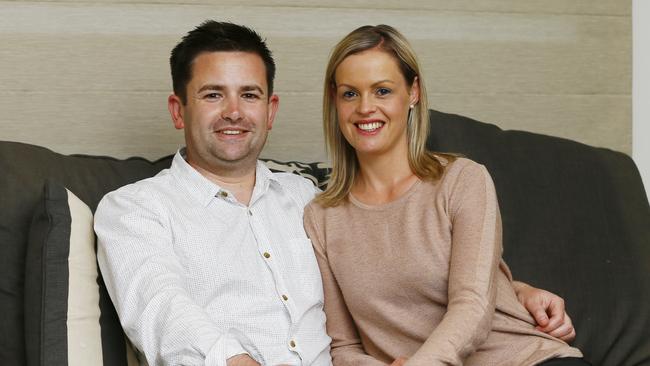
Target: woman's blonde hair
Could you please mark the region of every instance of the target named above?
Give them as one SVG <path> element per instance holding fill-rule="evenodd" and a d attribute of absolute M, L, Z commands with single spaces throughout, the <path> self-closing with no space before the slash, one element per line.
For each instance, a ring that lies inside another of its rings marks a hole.
<path fill-rule="evenodd" d="M 434 154 L 426 149 L 426 143 L 429 131 L 428 107 L 426 90 L 416 55 L 405 37 L 392 27 L 387 25 L 367 26 L 355 29 L 339 42 L 332 51 L 325 75 L 323 99 L 323 124 L 326 147 L 332 163 L 332 171 L 325 191 L 317 197 L 317 202 L 325 206 L 337 206 L 349 193 L 359 169 L 359 165 L 354 148 L 346 140 L 339 127 L 335 99 L 336 82 L 335 77 L 336 69 L 346 57 L 371 49 L 379 49 L 394 57 L 408 86 L 412 87 L 417 77 L 419 85 L 419 101 L 410 109 L 407 126 L 408 150 L 408 159 L 411 170 L 421 179 L 438 179 L 442 174 L 444 167 L 436 156 L 443 155 L 447 161 L 453 160 L 454 156 L 443 154 Z"/>

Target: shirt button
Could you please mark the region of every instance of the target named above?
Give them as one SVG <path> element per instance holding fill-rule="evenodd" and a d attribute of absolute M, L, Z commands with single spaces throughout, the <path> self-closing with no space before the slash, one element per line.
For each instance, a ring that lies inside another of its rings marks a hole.
<path fill-rule="evenodd" d="M 248 213 L 249 216 L 252 216 L 253 215 L 252 211 L 249 210 Z"/>
<path fill-rule="evenodd" d="M 289 343 L 289 344 L 291 348 L 295 348 L 296 346 L 296 342 L 295 344 L 294 340 L 291 340 Z"/>
<path fill-rule="evenodd" d="M 268 259 L 268 257 L 269 259 L 271 255 L 267 252 L 265 252 L 264 251 L 263 256 Z"/>
<path fill-rule="evenodd" d="M 283 293 L 282 298 L 283 300 L 287 301 L 288 299 L 287 295 L 284 295 Z"/>

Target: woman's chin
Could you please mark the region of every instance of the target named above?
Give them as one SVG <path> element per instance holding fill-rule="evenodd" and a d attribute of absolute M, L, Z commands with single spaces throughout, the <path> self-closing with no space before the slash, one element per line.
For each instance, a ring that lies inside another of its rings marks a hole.
<path fill-rule="evenodd" d="M 370 156 L 368 157 L 374 156 L 378 156 L 384 154 L 386 149 L 382 148 L 381 146 L 373 145 L 357 145 L 359 146 L 354 146 L 355 151 L 357 155 Z"/>

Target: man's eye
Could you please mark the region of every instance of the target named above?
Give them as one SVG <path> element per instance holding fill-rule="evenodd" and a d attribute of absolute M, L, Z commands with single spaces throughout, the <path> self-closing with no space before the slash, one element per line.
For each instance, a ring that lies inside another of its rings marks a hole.
<path fill-rule="evenodd" d="M 387 88 L 378 88 L 377 90 L 377 94 L 381 96 L 383 96 L 391 93 L 391 90 Z"/>
<path fill-rule="evenodd" d="M 245 93 L 241 96 L 245 99 L 257 99 L 260 97 L 256 94 L 252 93 Z"/>
<path fill-rule="evenodd" d="M 204 95 L 204 98 L 209 99 L 216 99 L 220 97 L 220 94 L 215 92 L 216 93 L 208 93 Z"/>

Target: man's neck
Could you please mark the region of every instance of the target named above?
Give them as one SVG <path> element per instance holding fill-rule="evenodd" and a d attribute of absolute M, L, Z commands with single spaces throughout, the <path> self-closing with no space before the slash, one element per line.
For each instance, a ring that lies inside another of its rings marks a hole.
<path fill-rule="evenodd" d="M 221 169 L 214 167 L 207 169 L 191 161 L 187 161 L 191 166 L 210 181 L 231 192 L 239 202 L 247 206 L 250 202 L 255 184 L 256 178 L 256 162 L 252 166 L 242 167 L 235 169 L 225 168 Z"/>

